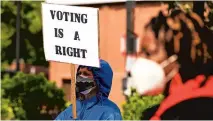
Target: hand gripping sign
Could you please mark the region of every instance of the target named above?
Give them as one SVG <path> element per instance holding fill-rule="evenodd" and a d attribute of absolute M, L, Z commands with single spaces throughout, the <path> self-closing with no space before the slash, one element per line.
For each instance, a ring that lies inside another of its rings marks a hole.
<path fill-rule="evenodd" d="M 71 63 L 71 75 L 72 79 L 71 88 L 73 111 L 73 117 L 77 119 L 76 110 L 75 84 L 75 64 L 96 67 L 100 67 L 99 59 L 98 42 L 98 8 L 81 7 L 61 5 L 42 3 L 42 9 L 43 31 L 43 43 L 46 61 L 54 61 L 66 63 Z"/>

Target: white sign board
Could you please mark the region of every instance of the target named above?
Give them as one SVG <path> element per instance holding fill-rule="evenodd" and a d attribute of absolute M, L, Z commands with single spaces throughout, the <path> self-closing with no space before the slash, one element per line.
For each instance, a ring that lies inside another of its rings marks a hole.
<path fill-rule="evenodd" d="M 43 30 L 43 41 L 44 47 L 45 57 L 47 61 L 55 61 L 74 64 L 90 66 L 95 67 L 100 67 L 99 59 L 98 42 L 98 8 L 81 7 L 61 5 L 56 5 L 52 4 L 42 3 L 42 8 Z"/>

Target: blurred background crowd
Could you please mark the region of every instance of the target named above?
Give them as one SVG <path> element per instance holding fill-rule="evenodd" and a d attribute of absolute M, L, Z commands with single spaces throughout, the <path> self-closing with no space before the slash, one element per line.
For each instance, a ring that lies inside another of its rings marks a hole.
<path fill-rule="evenodd" d="M 162 101 L 167 94 L 160 94 L 153 96 L 142 96 L 133 90 L 130 95 L 125 92 L 128 88 L 128 78 L 130 75 L 127 62 L 127 58 L 130 56 L 136 57 L 146 52 L 154 58 L 157 58 L 147 47 L 139 45 L 135 50 L 122 45 L 123 40 L 130 39 L 148 41 L 149 46 L 160 46 L 153 41 L 157 38 L 157 41 L 165 40 L 167 55 L 170 56 L 175 53 L 179 55 L 179 61 L 184 68 L 180 68 L 180 74 L 183 80 L 193 79 L 196 74 L 204 73 L 211 76 L 213 69 L 212 57 L 213 47 L 213 1 L 196 1 L 184 2 L 174 1 L 164 2 L 139 1 L 129 4 L 124 2 L 99 4 L 88 4 L 80 6 L 99 7 L 99 33 L 100 39 L 99 46 L 101 58 L 109 62 L 112 67 L 114 75 L 113 80 L 112 90 L 109 98 L 116 103 L 119 107 L 125 120 L 138 120 L 143 119 L 143 112 L 147 109 L 157 105 Z M 1 119 L 10 120 L 14 119 L 43 120 L 49 120 L 53 119 L 63 110 L 70 105 L 71 75 L 70 65 L 65 63 L 51 62 L 46 61 L 44 55 L 42 29 L 41 1 L 1 1 Z M 130 34 L 130 38 L 125 36 Z M 127 41 L 130 46 L 132 43 Z M 187 13 L 196 13 L 196 15 Z"/>

